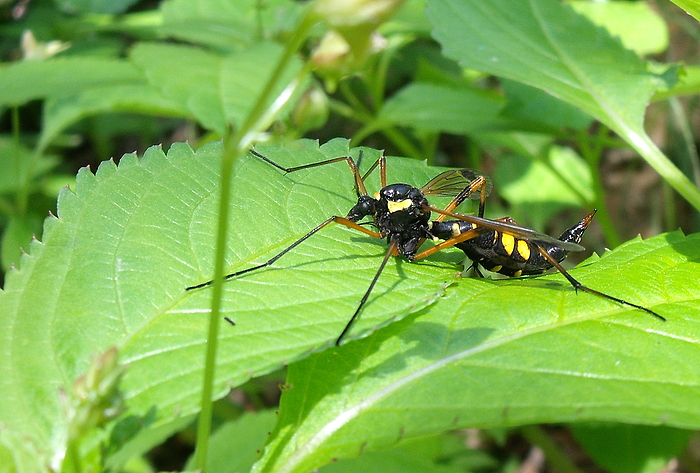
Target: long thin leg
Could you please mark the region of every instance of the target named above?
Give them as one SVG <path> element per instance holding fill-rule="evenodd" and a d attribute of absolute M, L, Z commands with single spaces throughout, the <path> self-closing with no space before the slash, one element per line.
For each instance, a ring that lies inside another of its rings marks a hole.
<path fill-rule="evenodd" d="M 287 173 L 293 172 L 334 163 L 342 161 L 346 161 L 352 172 L 355 180 L 355 188 L 358 196 L 361 195 L 368 195 L 367 190 L 364 184 L 363 178 L 360 174 L 355 162 L 351 156 L 338 157 L 314 163 L 288 168 L 282 166 L 254 150 L 249 151 L 255 156 L 261 159 L 275 167 Z"/>
<path fill-rule="evenodd" d="M 550 262 L 572 285 L 577 291 L 579 290 L 611 300 L 615 302 L 635 308 L 646 312 L 665 322 L 666 318 L 651 310 L 642 306 L 631 303 L 590 288 L 582 284 L 570 275 L 544 248 L 536 244 L 535 245 L 542 256 Z"/>
<path fill-rule="evenodd" d="M 486 193 L 487 180 L 484 176 L 479 176 L 473 181 L 452 200 L 442 211 L 451 212 L 457 207 L 471 196 L 474 192 L 479 191 L 480 193 L 480 199 L 478 216 L 483 219 L 484 212 Z M 436 218 L 436 221 L 442 221 L 448 216 L 443 213 Z"/>
<path fill-rule="evenodd" d="M 415 255 L 414 260 L 418 260 L 455 245 L 478 236 L 489 230 L 487 229 L 476 228 L 478 229 L 472 229 L 457 236 L 441 242 Z"/>
<path fill-rule="evenodd" d="M 386 187 L 387 185 L 387 177 L 386 162 L 386 158 L 383 153 L 382 154 L 379 159 L 380 173 L 380 181 L 382 188 Z"/>
<path fill-rule="evenodd" d="M 364 227 L 343 217 L 333 216 L 328 219 L 316 227 L 266 262 L 243 270 L 228 274 L 223 278 L 226 280 L 260 269 L 270 266 L 287 253 L 316 233 L 331 223 L 338 223 L 357 230 L 376 238 L 382 238 L 379 233 L 375 232 Z M 186 290 L 192 290 L 208 286 L 213 284 L 213 280 L 186 288 Z"/>
<path fill-rule="evenodd" d="M 362 298 L 355 312 L 337 339 L 334 345 L 339 346 L 342 340 L 351 328 L 369 297 L 374 287 L 387 263 L 390 257 L 396 252 L 397 244 L 393 241 L 389 246 L 385 255 L 379 267 L 366 292 Z"/>
<path fill-rule="evenodd" d="M 487 195 L 487 179 L 483 176 L 479 176 L 471 182 L 444 208 L 441 211 L 435 221 L 440 222 L 444 220 L 451 212 L 474 193 L 478 190 L 480 191 L 480 195 L 479 218 L 483 218 L 485 202 L 485 199 Z M 472 237 L 462 239 L 449 245 L 444 246 L 439 249 L 432 250 L 427 254 L 422 257 L 432 254 L 442 249 L 456 244 Z M 420 247 L 426 239 L 424 237 L 417 246 Z"/>
<path fill-rule="evenodd" d="M 387 186 L 386 163 L 386 157 L 382 154 L 375 162 L 367 171 L 362 177 L 362 180 L 365 181 L 370 174 L 379 166 L 380 168 L 380 182 L 382 188 Z"/>

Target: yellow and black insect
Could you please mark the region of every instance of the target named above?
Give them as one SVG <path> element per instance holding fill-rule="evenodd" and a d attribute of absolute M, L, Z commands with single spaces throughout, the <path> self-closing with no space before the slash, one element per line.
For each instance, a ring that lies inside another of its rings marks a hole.
<path fill-rule="evenodd" d="M 645 311 L 661 319 L 666 320 L 651 310 L 586 287 L 573 278 L 559 264 L 569 251 L 579 251 L 584 249 L 578 244 L 593 215 L 592 213 L 557 239 L 522 226 L 508 218 L 493 220 L 483 218 L 485 199 L 490 191 L 491 183 L 486 175 L 470 169 L 456 169 L 443 172 L 420 188 L 401 183 L 387 185 L 386 160 L 382 155 L 362 177 L 352 156 L 346 156 L 290 168 L 286 168 L 251 149 L 251 154 L 287 173 L 345 161 L 353 174 L 358 200 L 345 217 L 333 215 L 264 263 L 226 275 L 224 279 L 231 279 L 270 266 L 290 251 L 331 223 L 338 223 L 376 238 L 387 240 L 388 246 L 386 253 L 357 308 L 336 340 L 339 345 L 359 315 L 390 257 L 401 256 L 410 261 L 419 260 L 453 245 L 463 250 L 470 259 L 488 269 L 510 275 L 531 274 L 540 273 L 554 266 L 578 289 Z M 479 216 L 465 215 L 453 212 L 461 203 L 470 198 L 479 200 Z M 372 196 L 368 194 L 364 181 L 378 166 L 380 174 L 381 189 Z M 447 196 L 453 198 L 447 206 L 441 209 L 430 205 L 426 196 Z M 442 241 L 422 251 L 417 251 L 427 239 Z M 364 227 L 362 220 L 369 216 L 377 232 Z M 211 285 L 213 280 L 186 288 L 191 290 Z M 430 219 L 433 212 L 438 214 L 437 219 Z"/>

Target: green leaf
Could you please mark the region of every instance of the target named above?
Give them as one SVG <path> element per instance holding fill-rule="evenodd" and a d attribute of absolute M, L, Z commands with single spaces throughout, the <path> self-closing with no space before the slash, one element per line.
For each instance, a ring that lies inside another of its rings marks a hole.
<path fill-rule="evenodd" d="M 442 45 L 447 56 L 457 59 L 464 67 L 519 81 L 545 90 L 549 93 L 584 110 L 611 128 L 630 144 L 667 182 L 696 208 L 700 209 L 700 192 L 656 146 L 646 134 L 643 127 L 644 111 L 649 100 L 661 82 L 634 53 L 626 49 L 604 29 L 595 26 L 568 6 L 554 0 L 533 0 L 528 2 L 463 0 L 428 0 L 428 15 L 435 28 L 433 34 Z"/>
<path fill-rule="evenodd" d="M 320 469 L 320 473 L 352 473 L 360 471 L 371 472 L 379 472 L 383 471 L 409 473 L 465 473 L 464 465 L 446 465 L 442 444 L 442 439 L 439 435 L 401 443 L 400 446 L 386 450 L 368 452 L 359 457 L 331 463 Z M 462 453 L 466 453 L 462 445 Z"/>
<path fill-rule="evenodd" d="M 278 414 L 272 410 L 267 411 L 246 413 L 234 421 L 228 422 L 217 429 L 212 436 L 209 445 L 209 455 L 207 465 L 207 471 L 222 473 L 239 473 L 248 472 L 260 455 L 260 451 L 274 426 Z M 191 457 L 185 469 L 194 471 L 194 457 Z M 230 454 L 235 451 L 235 455 Z"/>
<path fill-rule="evenodd" d="M 3 270 L 8 270 L 18 263 L 23 248 L 27 248 L 33 236 L 39 234 L 43 217 L 33 213 L 28 213 L 27 215 L 21 216 L 10 216 L 0 238 L 0 260 Z"/>
<path fill-rule="evenodd" d="M 20 105 L 30 100 L 52 97 L 60 97 L 78 93 L 92 87 L 111 85 L 142 84 L 144 79 L 140 71 L 128 62 L 123 60 L 86 57 L 67 57 L 51 59 L 44 61 L 26 61 L 14 63 L 0 71 L 0 104 L 15 105 Z"/>
<path fill-rule="evenodd" d="M 654 101 L 664 100 L 670 97 L 689 95 L 692 95 L 700 93 L 700 67 L 696 66 L 683 66 L 680 71 L 678 81 L 674 86 L 667 90 L 660 90 L 653 97 Z"/>
<path fill-rule="evenodd" d="M 41 449 L 35 449 L 31 443 L 28 443 L 26 437 L 20 432 L 13 432 L 4 428 L 0 430 L 0 472 L 5 473 L 41 473 L 55 471 L 50 469 L 48 464 L 42 461 Z"/>
<path fill-rule="evenodd" d="M 564 207 L 591 207 L 594 197 L 590 170 L 582 159 L 571 148 L 552 146 L 544 160 L 525 159 L 521 156 L 505 155 L 500 157 L 493 178 L 500 195 L 511 204 L 510 215 L 522 224 L 541 228 L 553 215 Z"/>
<path fill-rule="evenodd" d="M 378 116 L 379 120 L 390 125 L 396 124 L 413 127 L 426 131 L 460 133 L 476 132 L 483 129 L 502 128 L 508 123 L 499 117 L 505 101 L 494 93 L 470 87 L 456 87 L 426 83 L 410 83 L 387 101 Z"/>
<path fill-rule="evenodd" d="M 163 19 L 161 30 L 164 34 L 186 41 L 211 46 L 227 51 L 247 47 L 259 41 L 263 30 L 267 37 L 275 37 L 281 27 L 293 25 L 301 10 L 299 4 L 288 0 L 273 0 L 262 3 L 257 0 L 240 0 L 233 2 L 226 0 L 172 0 L 161 4 Z"/>
<path fill-rule="evenodd" d="M 531 124 L 542 124 L 539 126 L 547 126 L 552 130 L 559 130 L 563 128 L 571 128 L 577 130 L 589 127 L 593 119 L 581 110 L 553 97 L 541 90 L 522 83 L 509 80 L 502 80 L 502 86 L 507 102 L 503 113 L 516 123 L 521 123 L 520 128 L 524 128 L 522 123 Z"/>
<path fill-rule="evenodd" d="M 18 145 L 13 138 L 6 135 L 0 137 L 0 193 L 15 193 L 35 187 L 36 179 L 53 169 L 58 163 L 57 157 L 53 155 L 49 155 L 37 154 L 20 143 Z"/>
<path fill-rule="evenodd" d="M 700 0 L 672 0 L 675 4 L 687 12 L 697 20 L 700 21 Z"/>
<path fill-rule="evenodd" d="M 131 6 L 135 4 L 139 0 L 54 0 L 62 10 L 72 13 L 91 13 L 114 14 L 124 13 Z"/>
<path fill-rule="evenodd" d="M 110 161 L 101 164 L 95 175 L 84 167 L 77 176 L 75 191 L 65 190 L 59 195 L 57 217 L 45 220 L 43 242 L 33 241 L 16 270 L 7 273 L 5 290 L 0 293 L 0 417 L 5 428 L 22 434 L 47 460 L 63 453 L 66 424 L 60 402 L 60 388 L 67 389 L 86 369 L 93 355 L 117 345 L 123 362 L 129 365 L 121 387 L 129 410 L 112 435 L 127 439 L 142 429 L 156 429 L 198 412 L 211 289 L 186 292 L 185 287 L 210 279 L 213 269 L 213 246 L 216 232 L 221 146 L 217 142 L 194 152 L 185 144 L 175 144 L 166 156 L 157 146 L 149 149 L 142 159 L 126 154 L 117 165 Z M 268 269 L 226 283 L 222 311 L 238 325 L 222 329 L 215 390 L 217 397 L 253 376 L 264 374 L 332 344 L 350 318 L 385 253 L 385 244 L 339 225 L 316 235 Z M 227 267 L 234 271 L 268 259 L 332 214 L 344 215 L 356 201 L 351 174 L 343 162 L 287 175 L 258 159 L 248 155 L 236 161 Z M 358 336 L 430 304 L 455 275 L 455 256 L 443 255 L 416 265 L 391 259 L 351 335 Z M 334 140 L 321 147 L 312 140 L 281 146 L 260 146 L 258 150 L 285 165 L 292 166 L 349 154 L 348 140 Z M 389 179 L 421 185 L 441 171 L 413 160 L 389 159 Z M 365 168 L 380 152 L 366 149 Z M 379 180 L 375 174 L 368 185 L 375 190 Z"/>
<path fill-rule="evenodd" d="M 136 85 L 121 85 L 90 88 L 73 95 L 47 100 L 44 109 L 42 130 L 38 148 L 43 149 L 64 130 L 69 126 L 86 117 L 102 113 L 121 112 L 141 113 L 159 116 L 173 116 L 186 117 L 190 115 L 186 109 L 174 101 L 164 97 L 154 88 L 145 84 Z"/>
<path fill-rule="evenodd" d="M 561 275 L 512 280 L 466 279 L 447 289 L 447 295 L 432 307 L 357 342 L 336 348 L 290 365 L 277 427 L 255 471 L 295 472 L 308 471 L 334 459 L 356 456 L 362 452 L 385 448 L 405 439 L 468 427 L 499 427 L 538 423 L 601 420 L 698 429 L 700 419 L 696 406 L 700 401 L 700 353 L 696 327 L 700 319 L 700 289 L 695 285 L 697 260 L 700 256 L 700 235 L 685 236 L 678 232 L 646 240 L 636 239 L 603 256 L 599 261 L 583 263 L 570 274 L 593 288 L 650 307 L 669 318 L 666 324 L 642 312 L 582 292 L 576 293 Z"/>
<path fill-rule="evenodd" d="M 612 473 L 624 473 L 629 472 L 650 473 L 662 471 L 671 459 L 680 455 L 694 433 L 690 431 L 657 426 L 646 426 L 615 424 L 595 425 L 584 424 L 573 426 L 572 432 L 579 443 L 596 461 L 596 463 Z"/>
<path fill-rule="evenodd" d="M 669 34 L 667 26 L 663 19 L 648 3 L 642 2 L 611 1 L 599 2 L 590 2 L 579 0 L 575 0 L 567 3 L 576 11 L 584 15 L 596 24 L 605 27 L 611 35 L 619 37 L 623 45 L 627 48 L 634 51 L 641 56 L 651 54 L 659 54 L 667 49 L 669 41 Z"/>
<path fill-rule="evenodd" d="M 145 73 L 152 85 L 160 89 L 164 96 L 171 99 L 191 113 L 204 127 L 214 130 L 223 135 L 227 129 L 228 123 L 239 126 L 255 104 L 276 65 L 283 50 L 282 46 L 272 43 L 262 42 L 246 50 L 228 55 L 221 55 L 190 46 L 147 43 L 141 43 L 132 50 L 131 58 Z M 278 94 L 285 88 L 300 69 L 300 61 L 292 61 L 292 66 L 286 70 L 277 90 L 272 95 L 270 101 L 276 99 Z"/>

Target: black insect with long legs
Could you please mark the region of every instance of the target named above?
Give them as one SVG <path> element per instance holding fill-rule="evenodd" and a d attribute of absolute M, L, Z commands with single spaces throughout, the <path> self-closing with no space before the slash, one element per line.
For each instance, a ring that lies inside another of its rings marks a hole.
<path fill-rule="evenodd" d="M 250 153 L 286 173 L 345 161 L 353 174 L 357 201 L 345 217 L 333 215 L 264 263 L 226 275 L 227 280 L 270 266 L 286 254 L 331 223 L 337 223 L 376 238 L 387 240 L 388 246 L 386 253 L 358 306 L 335 342 L 338 346 L 354 324 L 391 256 L 401 256 L 410 261 L 416 261 L 452 246 L 462 249 L 472 260 L 488 269 L 512 275 L 541 273 L 554 266 L 566 277 L 575 288 L 645 311 L 663 320 L 661 316 L 648 309 L 588 288 L 569 275 L 559 264 L 569 251 L 584 250 L 578 244 L 591 218 L 592 214 L 556 239 L 519 225 L 509 218 L 490 220 L 483 217 L 485 199 L 490 189 L 490 181 L 483 173 L 467 169 L 446 170 L 420 188 L 401 183 L 387 185 L 386 160 L 383 154 L 363 176 L 353 158 L 345 156 L 290 168 L 286 168 L 252 149 Z M 459 205 L 469 198 L 479 200 L 479 215 L 475 216 L 453 213 Z M 380 175 L 381 189 L 372 196 L 367 193 L 365 178 L 378 167 Z M 437 208 L 429 204 L 426 196 L 444 196 L 453 198 L 445 208 Z M 427 239 L 442 241 L 418 253 L 418 249 Z M 370 217 L 370 222 L 378 231 L 366 228 L 361 220 Z M 213 280 L 186 288 L 192 290 L 211 285 Z M 430 220 L 433 212 L 439 214 L 436 219 Z"/>

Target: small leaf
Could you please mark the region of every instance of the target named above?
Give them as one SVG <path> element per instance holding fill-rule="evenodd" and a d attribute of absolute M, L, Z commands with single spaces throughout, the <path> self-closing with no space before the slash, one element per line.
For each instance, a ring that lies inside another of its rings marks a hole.
<path fill-rule="evenodd" d="M 0 137 L 0 193 L 16 193 L 22 191 L 35 190 L 36 186 L 36 180 L 53 169 L 59 162 L 58 157 L 51 155 L 37 154 L 20 143 L 16 143 L 14 139 L 6 135 Z"/>
<path fill-rule="evenodd" d="M 282 52 L 282 46 L 272 43 L 262 42 L 246 50 L 226 55 L 221 55 L 190 46 L 149 43 L 141 43 L 132 50 L 131 59 L 144 70 L 145 74 L 154 87 L 160 88 L 164 96 L 171 99 L 191 113 L 204 127 L 214 130 L 223 135 L 229 123 L 239 127 L 253 107 L 268 79 L 272 74 Z M 299 70 L 301 66 L 299 61 L 291 61 L 292 66 L 288 67 L 278 84 L 277 94 L 283 90 Z M 270 103 L 278 96 L 273 92 Z"/>
<path fill-rule="evenodd" d="M 73 95 L 48 100 L 44 106 L 43 125 L 38 149 L 44 149 L 60 133 L 68 127 L 83 118 L 101 113 L 120 112 L 140 113 L 161 116 L 168 116 L 189 117 L 188 111 L 173 100 L 163 97 L 155 88 L 146 84 L 122 85 L 90 88 Z"/>
<path fill-rule="evenodd" d="M 672 458 L 679 456 L 693 434 L 691 431 L 659 426 L 647 426 L 616 424 L 593 425 L 587 424 L 575 424 L 571 430 L 576 439 L 586 451 L 590 455 L 595 459 L 596 463 L 612 473 L 625 473 L 629 472 L 652 473 L 662 471 Z"/>
<path fill-rule="evenodd" d="M 521 156 L 505 155 L 500 157 L 493 178 L 500 195 L 514 207 L 510 209 L 510 215 L 522 224 L 539 228 L 549 221 L 553 215 L 564 207 L 589 207 L 594 198 L 590 171 L 583 159 L 570 149 L 552 145 L 545 160 L 525 159 Z"/>
<path fill-rule="evenodd" d="M 13 105 L 20 105 L 30 100 L 51 97 L 60 97 L 74 94 L 96 86 L 136 84 L 143 83 L 144 79 L 140 71 L 128 62 L 123 60 L 86 57 L 63 57 L 42 61 L 26 61 L 14 63 L 0 71 L 0 104 Z"/>
<path fill-rule="evenodd" d="M 11 216 L 6 225 L 0 238 L 0 257 L 3 270 L 9 270 L 12 266 L 17 264 L 21 255 L 23 248 L 28 248 L 32 237 L 40 233 L 43 217 L 33 213 L 29 213 L 24 216 Z"/>
<path fill-rule="evenodd" d="M 233 2 L 226 0 L 172 0 L 161 4 L 160 8 L 163 16 L 163 24 L 161 28 L 164 34 L 186 41 L 214 47 L 226 51 L 248 47 L 260 40 L 260 32 L 264 31 L 269 38 L 277 36 L 277 30 L 285 25 L 293 25 L 301 9 L 299 4 L 288 0 L 270 0 L 262 3 L 257 0 L 240 0 Z"/>
<path fill-rule="evenodd" d="M 210 440 L 207 467 L 207 471 L 222 473 L 239 473 L 248 472 L 260 455 L 260 451 L 272 430 L 277 419 L 277 413 L 272 410 L 257 412 L 249 412 L 244 414 L 238 419 L 228 422 L 221 426 L 215 431 Z M 185 469 L 194 471 L 194 457 L 191 457 Z M 230 454 L 235 451 L 235 455 Z"/>
<path fill-rule="evenodd" d="M 115 14 L 124 13 L 131 6 L 138 2 L 138 0 L 55 0 L 59 7 L 65 11 L 72 13 L 82 13 Z"/>
<path fill-rule="evenodd" d="M 389 99 L 379 113 L 379 119 L 390 124 L 398 124 L 432 132 L 472 133 L 485 129 L 501 128 L 507 125 L 506 120 L 498 117 L 505 103 L 502 98 L 495 94 L 475 88 L 450 86 L 425 83 L 411 83 Z"/>

